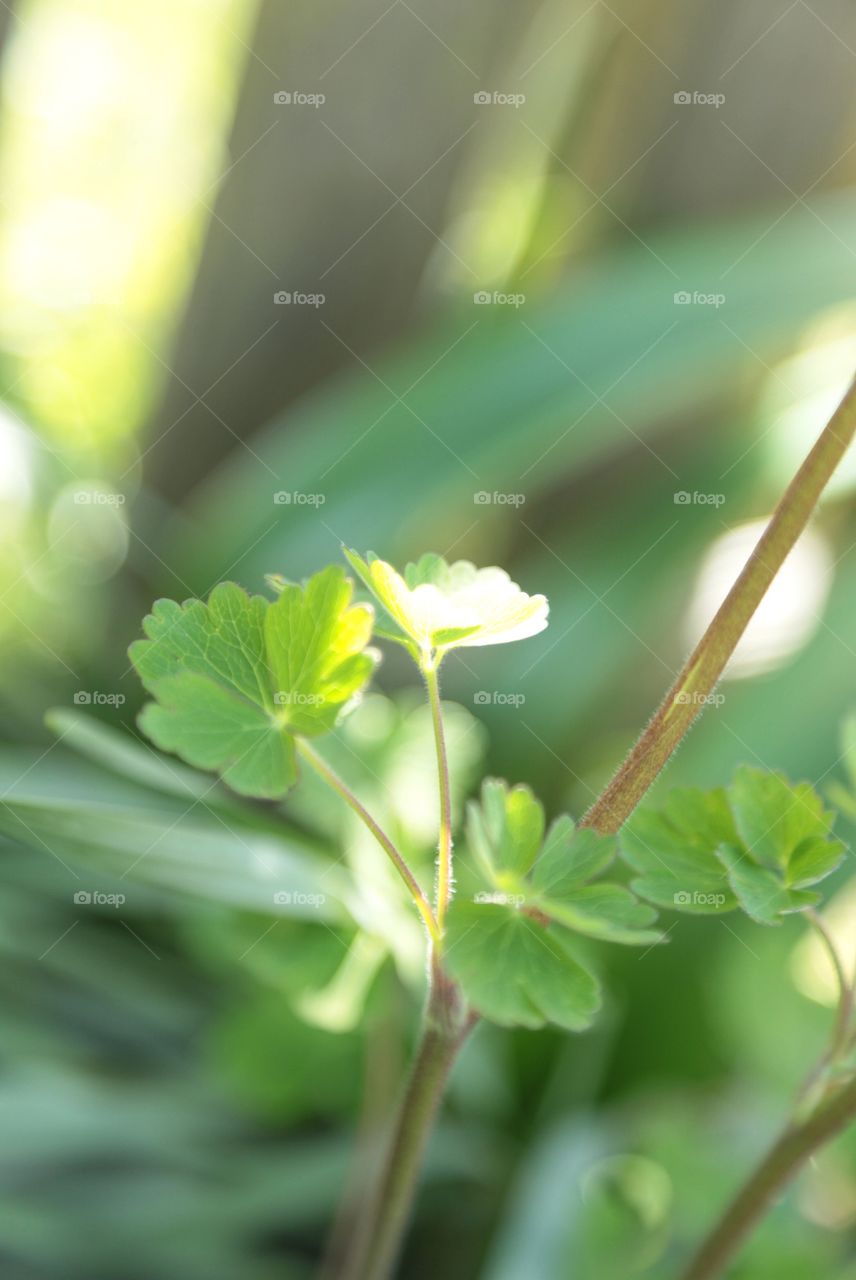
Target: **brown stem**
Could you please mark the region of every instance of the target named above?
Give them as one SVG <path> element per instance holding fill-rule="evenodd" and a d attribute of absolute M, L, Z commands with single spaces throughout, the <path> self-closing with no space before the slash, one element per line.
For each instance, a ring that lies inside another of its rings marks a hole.
<path fill-rule="evenodd" d="M 352 1260 L 345 1273 L 359 1280 L 388 1280 L 397 1259 L 412 1207 L 424 1152 L 452 1065 L 475 1020 L 462 1009 L 459 992 L 434 961 L 432 985 L 420 1040 L 389 1139 L 379 1180 L 370 1204 L 368 1230 L 358 1245 L 358 1257 Z"/>
<path fill-rule="evenodd" d="M 817 1106 L 807 1119 L 786 1129 L 737 1195 L 705 1241 L 682 1276 L 682 1280 L 712 1280 L 719 1275 L 772 1204 L 815 1151 L 845 1128 L 856 1116 L 856 1079 Z"/>
<path fill-rule="evenodd" d="M 708 700 L 752 616 L 807 523 L 825 487 L 856 433 L 856 383 L 853 384 L 793 479 L 735 584 L 649 723 L 610 783 L 582 820 L 583 824 L 608 835 L 618 831 L 652 784 Z"/>
<path fill-rule="evenodd" d="M 400 1040 L 394 1020 L 386 1011 L 376 1024 L 369 1027 L 365 1039 L 363 1091 L 352 1153 L 337 1211 L 331 1227 L 318 1280 L 347 1280 L 346 1262 L 352 1252 L 358 1252 L 358 1243 L 367 1224 L 362 1212 L 366 1196 L 367 1170 L 375 1170 L 379 1155 L 379 1138 L 385 1127 L 390 1097 L 400 1076 Z"/>

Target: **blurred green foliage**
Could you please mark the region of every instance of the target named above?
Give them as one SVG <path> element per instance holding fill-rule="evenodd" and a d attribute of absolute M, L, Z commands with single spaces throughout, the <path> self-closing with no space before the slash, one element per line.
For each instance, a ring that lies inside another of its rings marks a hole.
<path fill-rule="evenodd" d="M 369 1148 L 406 1062 L 423 980 L 420 935 L 404 900 L 365 939 L 349 921 L 391 885 L 389 869 L 356 824 L 306 777 L 278 815 L 151 751 L 134 728 L 143 695 L 125 654 L 154 598 L 204 595 L 223 576 L 259 592 L 267 572 L 298 580 L 336 557 L 341 540 L 401 562 L 425 550 L 507 566 L 524 589 L 551 598 L 551 628 L 526 644 L 450 659 L 444 671 L 458 815 L 484 770 L 532 785 L 549 810 L 580 814 L 638 730 L 687 650 L 694 617 L 719 603 L 701 571 L 722 535 L 766 514 L 855 362 L 856 199 L 845 122 L 852 120 L 854 16 L 839 4 L 819 19 L 766 2 L 739 14 L 707 1 L 597 4 L 399 5 L 159 4 L 128 12 L 95 0 L 14 4 L 0 66 L 0 171 L 10 195 L 0 218 L 3 410 L 0 414 L 0 679 L 5 727 L 0 769 L 2 1024 L 0 1262 L 13 1280 L 257 1280 L 314 1275 L 354 1151 Z M 453 1078 L 401 1275 L 488 1280 L 665 1280 L 771 1136 L 832 1015 L 798 920 L 764 931 L 729 917 L 667 920 L 669 944 L 637 954 L 591 946 L 607 999 L 603 1022 L 585 1036 L 480 1029 Z M 855 699 L 856 542 L 851 469 L 822 506 L 809 556 L 787 587 L 784 651 L 726 684 L 672 765 L 664 785 L 723 786 L 740 763 L 781 769 L 826 791 L 853 785 L 841 762 L 839 724 Z M 328 755 L 429 878 L 436 814 L 420 782 L 433 774 L 428 716 L 393 653 L 361 708 L 336 734 Z M 733 1274 L 741 1280 L 854 1279 L 856 1138 L 849 1134 L 823 1154 L 760 1231 Z M 673 106 L 676 89 L 724 83 L 723 111 Z M 274 92 L 324 90 L 329 112 L 275 107 Z M 276 289 L 326 292 L 317 314 L 273 304 Z M 472 91 L 523 88 L 523 107 L 477 109 Z M 473 303 L 481 289 L 526 295 L 520 307 Z M 721 306 L 675 303 L 682 293 L 725 296 Z M 832 881 L 845 910 L 850 858 Z M 851 839 L 853 808 L 835 834 Z"/>

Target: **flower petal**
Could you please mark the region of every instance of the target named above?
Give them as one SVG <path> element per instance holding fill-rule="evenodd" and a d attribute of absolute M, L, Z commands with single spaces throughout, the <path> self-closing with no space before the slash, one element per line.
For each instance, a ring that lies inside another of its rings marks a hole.
<path fill-rule="evenodd" d="M 548 625 L 549 604 L 543 595 L 529 596 L 518 587 L 503 569 L 496 567 L 477 569 L 470 561 L 458 561 L 449 565 L 439 556 L 427 553 L 415 564 L 408 565 L 403 576 L 385 561 L 369 556 L 365 560 L 352 551 L 346 551 L 347 558 L 385 609 L 406 634 L 422 648 L 435 648 L 443 652 L 458 647 L 472 647 L 509 642 L 535 635 Z"/>

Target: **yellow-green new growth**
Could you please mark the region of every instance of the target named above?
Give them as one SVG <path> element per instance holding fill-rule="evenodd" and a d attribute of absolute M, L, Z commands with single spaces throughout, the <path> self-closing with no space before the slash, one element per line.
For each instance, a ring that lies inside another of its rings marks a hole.
<path fill-rule="evenodd" d="M 387 613 L 422 655 L 433 652 L 441 656 L 450 649 L 507 643 L 537 634 L 548 626 L 549 603 L 544 595 L 527 595 L 501 567 L 478 568 L 466 560 L 448 564 L 441 556 L 426 554 L 400 574 L 388 563 L 369 553 L 364 557 L 345 547 L 344 552 L 349 562 Z"/>

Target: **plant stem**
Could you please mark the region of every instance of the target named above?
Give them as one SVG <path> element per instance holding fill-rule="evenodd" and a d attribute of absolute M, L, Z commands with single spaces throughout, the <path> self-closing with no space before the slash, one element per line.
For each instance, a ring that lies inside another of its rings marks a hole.
<path fill-rule="evenodd" d="M 583 818 L 582 824 L 609 835 L 619 830 L 663 768 L 705 705 L 749 622 L 791 549 L 804 529 L 824 489 L 856 433 L 856 382 L 852 385 L 792 481 L 735 584 L 647 726 L 608 786 Z"/>
<path fill-rule="evenodd" d="M 844 966 L 833 938 L 821 916 L 812 908 L 804 913 L 817 932 L 826 949 L 835 973 L 839 989 L 839 998 L 834 1031 L 828 1052 L 820 1064 L 821 1068 L 833 1061 L 846 1049 L 849 1041 L 854 1004 L 854 994 L 853 985 L 845 973 Z"/>
<path fill-rule="evenodd" d="M 427 898 L 409 866 L 392 841 L 368 811 L 329 765 L 302 739 L 297 739 L 297 748 L 300 754 L 338 795 L 339 794 L 363 822 L 390 858 L 406 885 L 427 927 L 432 940 L 437 941 L 440 935 L 437 923 Z"/>
<path fill-rule="evenodd" d="M 856 1116 L 856 1080 L 851 1080 L 847 1085 L 819 1104 L 805 1120 L 787 1128 L 747 1181 L 705 1241 L 683 1275 L 681 1280 L 715 1280 L 771 1205 L 815 1151 L 846 1127 Z"/>
<path fill-rule="evenodd" d="M 448 755 L 446 746 L 436 662 L 424 663 L 423 670 L 431 709 L 438 768 L 440 807 L 440 822 L 438 848 L 438 869 L 436 907 L 437 928 L 442 932 L 446 909 L 450 900 L 453 882 L 451 797 Z"/>
<path fill-rule="evenodd" d="M 377 1136 L 382 1130 L 388 1110 L 389 1098 L 400 1078 L 400 1037 L 388 1001 L 380 1017 L 370 1022 L 365 1036 L 362 1098 L 356 1126 L 354 1148 L 346 1175 L 339 1205 L 331 1227 L 318 1280 L 346 1280 L 346 1261 L 352 1252 L 357 1252 L 367 1224 L 361 1211 L 365 1200 L 367 1171 L 374 1169 L 379 1156 Z M 396 980 L 389 975 L 391 984 Z"/>
<path fill-rule="evenodd" d="M 424 1151 L 451 1067 L 475 1019 L 464 1018 L 457 990 L 434 962 L 432 986 L 419 1044 L 393 1126 L 372 1207 L 370 1232 L 364 1242 L 355 1270 L 346 1272 L 357 1280 L 387 1280 L 395 1264 L 410 1214 Z"/>

